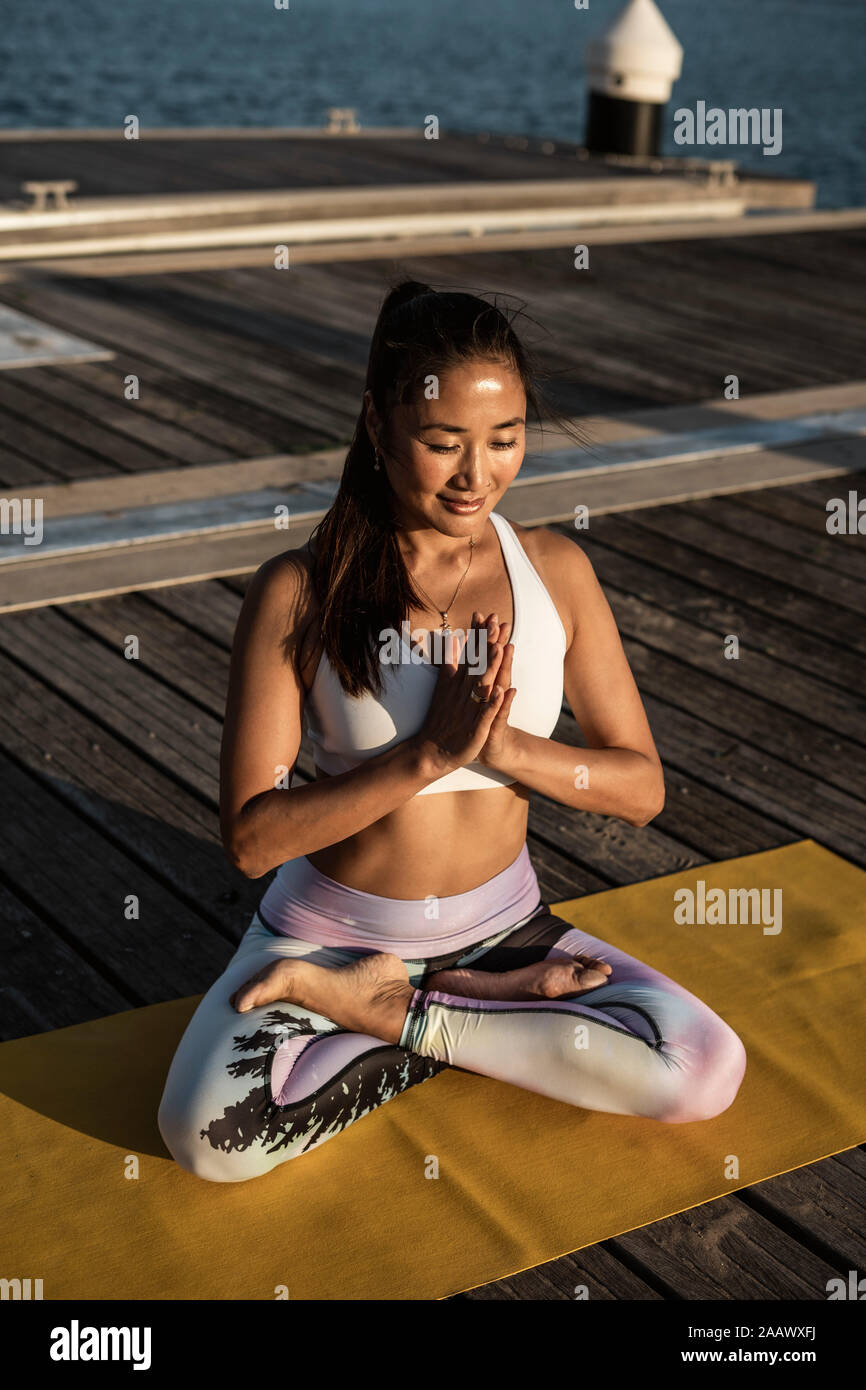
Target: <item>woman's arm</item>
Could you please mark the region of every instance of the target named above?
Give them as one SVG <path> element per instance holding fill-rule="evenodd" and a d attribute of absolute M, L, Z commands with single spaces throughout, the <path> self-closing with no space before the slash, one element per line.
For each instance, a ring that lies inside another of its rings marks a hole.
<path fill-rule="evenodd" d="M 352 771 L 289 790 L 287 786 L 301 743 L 304 688 L 300 673 L 303 636 L 312 612 L 308 574 L 298 551 L 266 562 L 255 575 L 246 594 L 234 636 L 221 756 L 220 822 L 223 844 L 230 859 L 247 877 L 258 878 L 287 860 L 333 845 L 364 829 L 404 804 L 426 785 L 453 768 L 474 759 L 487 738 L 500 701 L 474 705 L 464 688 L 469 678 L 464 663 L 444 667 L 425 727 L 417 735 L 366 761 Z M 491 685 L 503 653 L 491 644 L 488 681 Z"/>
<path fill-rule="evenodd" d="M 661 764 L 642 703 L 609 606 L 586 554 L 571 540 L 547 531 L 533 534 L 533 560 L 570 619 L 571 637 L 564 662 L 564 687 L 568 703 L 587 743 L 585 749 L 529 734 L 506 724 L 513 696 L 506 696 L 479 760 L 564 805 L 615 817 L 641 827 L 658 815 L 664 804 L 664 782 Z M 513 648 L 507 647 L 498 680 L 506 687 L 510 681 Z"/>

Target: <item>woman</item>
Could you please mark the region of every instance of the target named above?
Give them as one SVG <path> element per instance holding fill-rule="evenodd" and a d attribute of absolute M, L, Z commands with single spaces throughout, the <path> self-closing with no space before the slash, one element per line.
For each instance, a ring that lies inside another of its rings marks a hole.
<path fill-rule="evenodd" d="M 662 809 L 664 775 L 612 615 L 587 558 L 574 541 L 550 530 L 512 527 L 494 510 L 522 466 L 528 405 L 540 421 L 540 399 L 514 328 L 498 308 L 470 294 L 437 292 L 410 280 L 387 294 L 373 335 L 364 401 L 336 500 L 307 547 L 282 554 L 261 567 L 248 589 L 235 636 L 222 755 L 221 818 L 224 844 L 233 862 L 252 879 L 279 867 L 230 966 L 201 1002 L 174 1058 L 160 1109 L 160 1131 L 178 1163 L 213 1181 L 244 1181 L 312 1149 L 398 1093 L 453 1064 L 580 1107 L 676 1123 L 713 1117 L 731 1105 L 743 1076 L 746 1053 L 733 1030 L 691 993 L 620 949 L 570 927 L 543 904 L 525 845 L 529 794 L 532 789 L 573 810 L 593 811 L 643 827 Z M 317 780 L 289 790 L 304 717 L 315 752 Z M 564 692 L 588 746 L 577 748 L 552 738 Z"/>

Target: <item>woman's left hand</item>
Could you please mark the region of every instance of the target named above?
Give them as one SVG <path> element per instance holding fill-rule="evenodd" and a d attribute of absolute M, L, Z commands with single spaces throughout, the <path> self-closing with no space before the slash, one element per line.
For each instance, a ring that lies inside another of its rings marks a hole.
<path fill-rule="evenodd" d="M 500 667 L 496 677 L 496 682 L 505 692 L 501 706 L 490 728 L 487 739 L 478 755 L 478 761 L 486 766 L 505 770 L 515 745 L 517 731 L 508 724 L 508 715 L 517 692 L 511 685 L 514 645 L 509 642 L 505 647 Z"/>

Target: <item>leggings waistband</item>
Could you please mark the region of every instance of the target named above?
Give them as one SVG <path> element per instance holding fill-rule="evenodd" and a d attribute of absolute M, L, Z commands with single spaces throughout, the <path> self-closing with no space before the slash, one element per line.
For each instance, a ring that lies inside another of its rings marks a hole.
<path fill-rule="evenodd" d="M 262 922 L 276 933 L 298 937 L 316 944 L 388 951 L 406 958 L 421 959 L 442 955 L 476 944 L 516 925 L 533 913 L 542 899 L 525 843 L 516 859 L 507 868 L 480 886 L 458 895 L 410 900 L 389 898 L 352 889 L 320 873 L 305 856 L 283 863 L 261 900 L 258 910 Z"/>

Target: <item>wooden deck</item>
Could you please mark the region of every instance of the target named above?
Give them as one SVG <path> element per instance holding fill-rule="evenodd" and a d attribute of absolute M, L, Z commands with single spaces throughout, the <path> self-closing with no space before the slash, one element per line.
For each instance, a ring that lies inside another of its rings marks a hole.
<path fill-rule="evenodd" d="M 125 140 L 120 129 L 97 131 L 0 131 L 0 202 L 22 201 L 21 184 L 28 180 L 69 179 L 78 182 L 75 198 L 303 188 L 354 187 L 390 183 L 405 186 L 441 183 L 562 178 L 640 178 L 648 169 L 681 175 L 711 164 L 730 163 L 703 158 L 630 159 L 592 155 L 575 142 L 495 132 L 440 131 L 438 139 L 426 139 L 422 128 L 403 127 L 341 135 L 321 129 L 275 130 L 190 130 L 172 133 L 144 127 L 139 140 Z M 761 190 L 762 199 L 773 186 L 788 206 L 793 193 L 801 206 L 811 206 L 813 185 L 807 180 L 773 176 L 753 157 L 740 172 L 745 182 Z"/>
<path fill-rule="evenodd" d="M 113 361 L 0 371 L 0 487 L 8 489 L 62 480 L 123 474 L 331 447 L 350 439 L 362 392 L 369 337 L 384 287 L 405 270 L 438 286 L 496 290 L 530 306 L 524 336 L 534 346 L 555 404 L 568 414 L 615 413 L 721 397 L 726 375 L 738 374 L 741 395 L 838 383 L 862 376 L 866 352 L 866 228 L 843 230 L 592 247 L 590 271 L 576 272 L 567 249 L 491 252 L 308 265 L 283 273 L 261 268 L 99 278 L 28 272 L 0 283 L 0 301 L 115 351 Z M 140 400 L 124 401 L 121 383 L 131 373 L 140 379 Z"/>
<path fill-rule="evenodd" d="M 150 273 L 105 262 L 91 274 L 17 265 L 0 267 L 0 302 L 112 350 L 109 361 L 0 371 L 0 492 L 72 483 L 140 505 L 162 470 L 208 485 L 221 462 L 262 483 L 272 455 L 295 455 L 289 476 L 309 477 L 302 455 L 347 444 L 359 410 L 370 331 L 386 285 L 405 273 L 443 287 L 496 291 L 528 305 L 527 341 L 535 348 L 555 404 L 569 415 L 600 418 L 599 440 L 718 426 L 724 378 L 739 376 L 743 419 L 761 392 L 803 392 L 800 411 L 839 409 L 840 387 L 858 404 L 866 355 L 866 228 L 718 235 L 591 245 L 591 270 L 576 272 L 567 246 L 402 254 L 301 264 L 283 275 L 261 265 Z M 230 869 L 217 836 L 218 752 L 230 647 L 246 579 L 216 579 L 0 616 L 0 805 L 4 830 L 0 906 L 10 946 L 0 998 L 6 1038 L 25 1035 L 205 990 L 229 959 L 264 888 Z M 551 902 L 810 837 L 865 868 L 866 752 L 866 560 L 861 537 L 827 536 L 824 502 L 862 484 L 862 472 L 843 477 L 602 516 L 580 535 L 613 606 L 667 772 L 667 807 L 643 830 L 532 798 L 529 846 L 544 894 Z M 587 1283 L 592 1299 L 818 1299 L 828 1278 L 866 1268 L 866 1145 L 462 1296 L 469 1299 L 572 1299 L 575 1284 Z M 495 180 L 630 176 L 628 170 L 585 163 L 564 143 L 455 135 L 436 143 L 413 136 L 145 139 L 135 145 L 70 133 L 66 138 L 0 139 L 0 199 L 15 200 L 23 179 L 77 178 L 86 197 Z M 738 633 L 742 659 L 723 661 L 720 636 Z M 126 894 L 140 896 L 142 920 L 124 921 Z M 122 380 L 137 375 L 141 400 L 123 400 Z M 139 635 L 141 660 L 123 658 L 127 634 Z M 564 713 L 559 736 L 577 742 L 575 723 Z M 299 775 L 312 775 L 306 747 Z"/>
<path fill-rule="evenodd" d="M 218 746 L 231 639 L 245 581 L 215 581 L 6 616 L 0 623 L 0 697 L 12 716 L 4 724 L 1 789 L 5 841 L 0 886 L 4 917 L 13 937 L 2 994 L 6 1036 L 23 1035 L 206 989 L 229 958 L 264 887 L 231 870 L 217 840 Z M 596 519 L 581 537 L 612 603 L 666 768 L 668 793 L 664 814 L 643 830 L 591 815 L 573 815 L 537 796 L 530 817 L 530 849 L 546 898 L 563 899 L 811 836 L 864 868 L 866 635 L 862 634 L 866 562 L 859 539 L 826 535 L 824 503 L 849 485 L 845 478 Z M 575 1284 L 586 1282 L 594 1299 L 815 1299 L 829 1277 L 866 1266 L 866 1145 L 462 1296 L 473 1299 L 571 1299 Z M 720 633 L 738 632 L 744 653 L 737 663 L 720 659 Z M 123 920 L 123 898 L 134 891 L 142 901 L 142 920 L 134 925 Z M 141 661 L 125 661 L 121 645 L 129 632 L 140 636 Z M 573 721 L 564 714 L 558 735 L 577 741 Z M 299 771 L 307 778 L 312 766 L 305 748 Z"/>
<path fill-rule="evenodd" d="M 330 135 L 323 130 L 316 135 L 276 136 L 252 141 L 248 131 L 232 137 L 194 133 L 170 139 L 147 130 L 139 141 L 127 141 L 118 130 L 98 140 L 68 132 L 61 138 L 3 137 L 0 199 L 19 200 L 21 182 L 32 179 L 67 178 L 79 182 L 78 196 L 109 196 L 296 188 L 356 187 L 391 182 L 405 186 L 448 181 L 580 177 L 580 164 L 603 178 L 608 167 L 601 161 L 577 161 L 574 145 L 565 141 L 547 142 L 548 152 L 542 151 L 542 140 L 483 138 L 451 132 L 441 140 L 425 140 L 421 131 L 408 129 L 390 134 Z M 618 177 L 618 170 L 611 165 L 609 177 Z"/>

